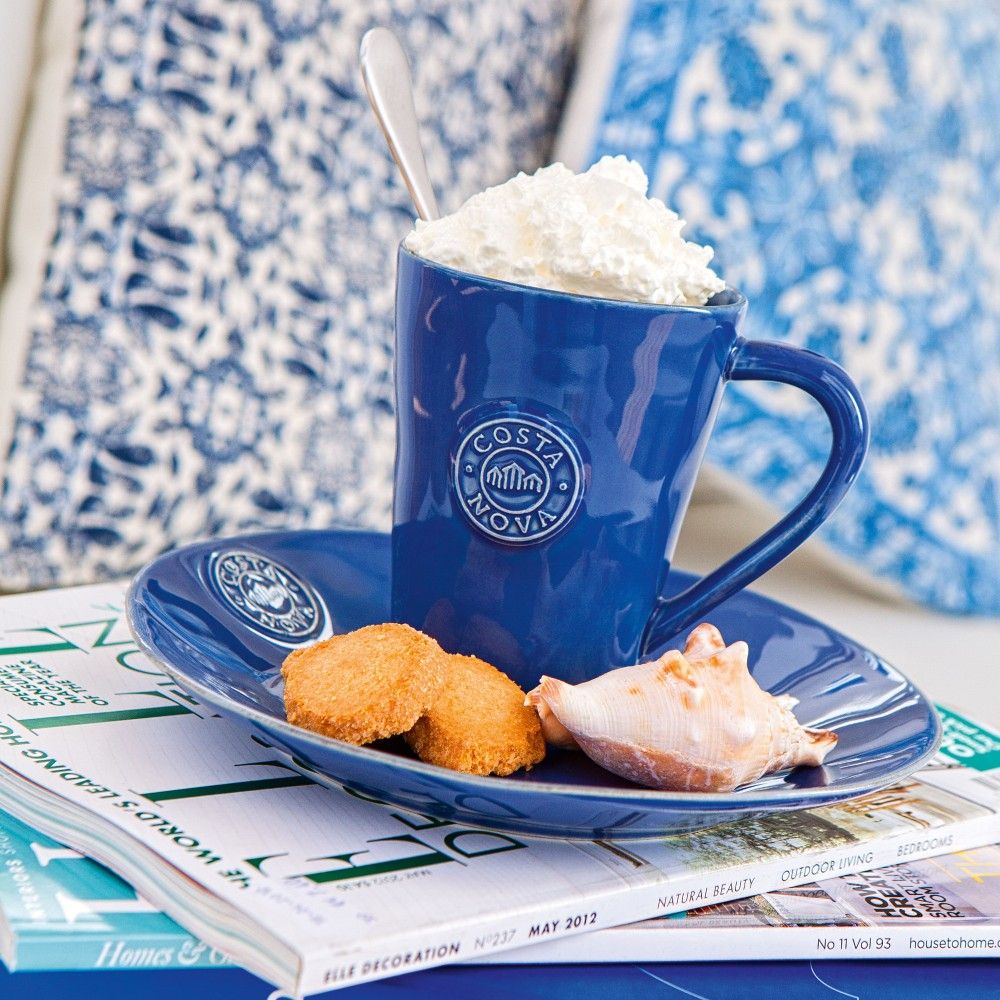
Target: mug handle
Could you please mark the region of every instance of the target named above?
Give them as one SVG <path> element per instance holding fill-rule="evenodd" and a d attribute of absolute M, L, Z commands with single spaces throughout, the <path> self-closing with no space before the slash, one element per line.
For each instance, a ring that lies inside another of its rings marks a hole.
<path fill-rule="evenodd" d="M 832 445 L 829 459 L 817 483 L 802 501 L 768 531 L 718 568 L 679 594 L 659 597 L 648 621 L 641 645 L 641 654 L 669 640 L 734 593 L 751 583 L 802 544 L 833 512 L 857 477 L 868 448 L 869 432 L 867 411 L 855 383 L 839 365 L 812 351 L 780 343 L 739 338 L 724 376 L 728 381 L 767 380 L 793 385 L 809 393 L 823 406 L 832 427 Z"/>

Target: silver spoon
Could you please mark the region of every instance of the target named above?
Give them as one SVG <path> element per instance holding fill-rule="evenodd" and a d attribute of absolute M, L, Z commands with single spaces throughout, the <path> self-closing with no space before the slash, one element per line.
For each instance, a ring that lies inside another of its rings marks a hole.
<path fill-rule="evenodd" d="M 413 100 L 411 77 L 406 56 L 396 36 L 388 28 L 376 27 L 365 33 L 360 46 L 361 73 L 366 92 L 377 120 L 408 190 L 419 218 L 432 221 L 439 216 L 436 199 L 430 181 L 421 145 Z"/>

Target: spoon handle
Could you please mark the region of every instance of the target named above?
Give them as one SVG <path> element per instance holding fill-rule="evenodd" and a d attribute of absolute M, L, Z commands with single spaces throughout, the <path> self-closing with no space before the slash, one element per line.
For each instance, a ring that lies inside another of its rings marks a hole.
<path fill-rule="evenodd" d="M 439 216 L 435 195 L 430 181 L 421 145 L 413 100 L 411 77 L 406 56 L 396 36 L 388 28 L 376 27 L 366 33 L 361 41 L 360 58 L 362 78 L 372 109 L 385 137 L 391 153 L 401 173 L 419 217 L 425 220 L 433 220 Z"/>

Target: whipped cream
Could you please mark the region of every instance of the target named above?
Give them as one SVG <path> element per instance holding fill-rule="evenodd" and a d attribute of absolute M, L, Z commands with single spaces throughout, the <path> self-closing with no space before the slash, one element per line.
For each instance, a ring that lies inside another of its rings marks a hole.
<path fill-rule="evenodd" d="M 649 182 L 641 166 L 623 156 L 605 157 L 584 173 L 575 174 L 560 162 L 540 169 L 531 175 L 520 173 L 507 182 L 474 195 L 452 214 L 430 222 L 419 220 L 403 243 L 411 252 L 426 259 L 470 273 L 531 286 L 591 296 L 644 303 L 701 305 L 726 286 L 708 266 L 714 250 L 682 239 L 683 220 L 659 199 L 646 197 Z"/>

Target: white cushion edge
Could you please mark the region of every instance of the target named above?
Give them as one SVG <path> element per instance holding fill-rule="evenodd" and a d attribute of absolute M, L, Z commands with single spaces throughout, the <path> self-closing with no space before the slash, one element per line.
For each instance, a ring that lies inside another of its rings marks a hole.
<path fill-rule="evenodd" d="M 723 548 L 715 554 L 722 554 L 724 560 L 753 541 L 776 523 L 784 513 L 770 503 L 752 487 L 718 466 L 706 462 L 701 468 L 678 543 L 678 558 L 694 566 L 702 561 L 696 547 L 706 535 L 688 530 L 689 524 L 696 522 L 704 528 L 707 522 L 712 525 L 711 535 Z M 836 578 L 843 586 L 883 601 L 914 604 L 894 582 L 878 578 L 832 548 L 818 535 L 813 535 L 782 562 L 791 564 L 808 563 L 811 572 L 826 578 Z"/>
<path fill-rule="evenodd" d="M 13 166 L 24 121 L 26 102 L 33 67 L 39 21 L 40 0 L 6 0 L 0 7 L 0 106 L 3 110 L 0 120 L 0 283 L 2 283 L 5 266 L 4 241 L 7 212 L 6 208 Z"/>
<path fill-rule="evenodd" d="M 13 428 L 17 388 L 21 384 L 25 357 L 30 337 L 32 309 L 40 290 L 57 217 L 57 184 L 63 167 L 68 103 L 66 96 L 76 63 L 84 8 L 83 0 L 47 0 L 38 33 L 38 56 L 30 84 L 30 97 L 12 180 L 8 224 L 8 270 L 0 295 L 0 481 L 3 477 Z"/>
<path fill-rule="evenodd" d="M 578 172 L 592 163 L 595 136 L 613 75 L 620 61 L 620 48 L 625 28 L 632 18 L 632 0 L 588 0 L 584 9 L 573 77 L 554 144 L 553 159 Z"/>

